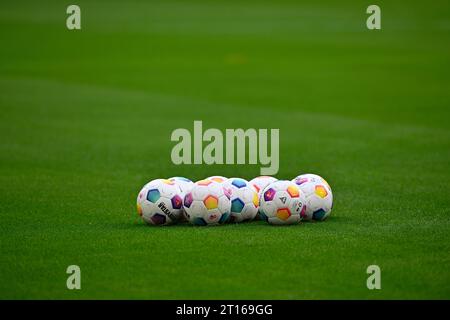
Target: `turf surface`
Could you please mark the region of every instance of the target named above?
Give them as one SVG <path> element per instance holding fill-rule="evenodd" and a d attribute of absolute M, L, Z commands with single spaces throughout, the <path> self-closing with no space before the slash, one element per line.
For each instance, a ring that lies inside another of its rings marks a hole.
<path fill-rule="evenodd" d="M 382 31 L 368 31 L 365 26 L 367 4 L 358 1 L 302 2 L 191 2 L 77 1 L 82 11 L 82 31 L 69 31 L 65 28 L 66 2 L 1 2 L 0 7 L 0 244 L 0 298 L 126 298 L 175 299 L 220 298 L 233 299 L 390 298 L 450 298 L 450 203 L 449 199 L 450 117 L 450 7 L 447 1 L 377 2 L 382 9 Z M 203 120 L 205 127 L 228 128 L 281 128 L 279 178 L 290 178 L 309 171 L 324 175 L 332 186 L 335 197 L 334 211 L 328 222 L 286 227 L 270 227 L 262 222 L 206 228 L 184 225 L 162 228 L 144 226 L 135 212 L 135 197 L 143 184 L 156 177 L 185 176 L 195 180 L 214 174 L 251 178 L 259 174 L 259 166 L 174 166 L 170 160 L 170 134 L 176 127 L 192 128 L 194 120 Z M 65 270 L 70 263 L 82 267 L 82 290 L 67 291 Z M 369 291 L 366 287 L 366 267 L 377 263 L 382 269 L 382 290 Z"/>

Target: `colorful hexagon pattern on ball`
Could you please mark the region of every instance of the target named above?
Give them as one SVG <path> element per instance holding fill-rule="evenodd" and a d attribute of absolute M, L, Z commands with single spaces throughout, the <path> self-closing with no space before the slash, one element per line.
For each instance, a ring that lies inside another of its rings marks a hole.
<path fill-rule="evenodd" d="M 208 210 L 216 209 L 218 206 L 218 198 L 212 195 L 208 195 L 203 201 L 205 206 Z"/>
<path fill-rule="evenodd" d="M 290 185 L 287 189 L 288 194 L 293 198 L 299 197 L 300 192 L 298 188 L 293 185 Z"/>
<path fill-rule="evenodd" d="M 242 179 L 236 178 L 235 178 L 231 180 L 231 183 L 234 187 L 238 188 L 242 188 L 247 186 L 248 182 Z"/>
<path fill-rule="evenodd" d="M 327 190 L 326 190 L 325 186 L 321 185 L 315 185 L 315 194 L 320 197 L 325 199 L 328 194 Z"/>
<path fill-rule="evenodd" d="M 279 208 L 281 209 L 277 209 L 276 216 L 280 219 L 284 221 L 288 220 L 291 215 L 291 214 L 288 208 Z"/>
<path fill-rule="evenodd" d="M 304 215 L 304 220 L 309 221 L 322 221 L 327 219 L 331 213 L 333 205 L 333 196 L 331 188 L 327 181 L 323 178 L 315 174 L 305 174 L 297 177 L 292 181 L 303 181 L 299 186 L 300 192 L 304 194 L 306 201 L 306 209 Z"/>
<path fill-rule="evenodd" d="M 159 200 L 160 196 L 160 193 L 158 189 L 152 189 L 147 192 L 147 200 L 153 203 L 155 203 Z"/>
<path fill-rule="evenodd" d="M 311 182 L 318 183 L 322 183 L 326 185 L 327 185 L 328 188 L 331 189 L 329 185 L 326 180 L 322 177 L 316 174 L 306 173 L 308 174 L 302 174 L 293 179 L 292 182 L 296 183 L 299 186 L 306 183 Z"/>
<path fill-rule="evenodd" d="M 183 201 L 180 195 L 179 196 L 178 194 L 173 197 L 172 197 L 171 201 L 172 203 L 172 207 L 175 209 L 181 209 L 183 204 Z"/>
<path fill-rule="evenodd" d="M 191 192 L 185 195 L 185 196 L 183 205 L 188 208 L 190 207 L 193 201 L 193 197 Z"/>
<path fill-rule="evenodd" d="M 232 212 L 241 213 L 245 205 L 243 201 L 238 198 L 231 200 L 231 210 Z"/>
<path fill-rule="evenodd" d="M 230 217 L 230 221 L 235 223 L 253 220 L 258 212 L 259 204 L 257 191 L 249 182 L 244 179 L 240 178 L 231 178 L 222 184 L 224 188 L 230 195 L 231 205 Z"/>
<path fill-rule="evenodd" d="M 191 190 L 185 197 L 183 206 L 188 219 L 193 225 L 202 226 L 217 225 L 227 222 L 231 206 L 231 201 L 225 194 L 222 184 L 211 180 L 202 180 L 197 182 L 196 182 Z"/>
<path fill-rule="evenodd" d="M 138 212 L 141 217 L 147 224 L 154 225 L 167 225 L 175 223 L 179 221 L 182 214 L 182 200 L 184 195 L 178 185 L 173 182 L 166 179 L 157 179 L 151 181 L 144 186 L 139 193 L 137 199 L 137 204 Z"/>
<path fill-rule="evenodd" d="M 228 178 L 221 176 L 211 176 L 205 179 L 210 180 L 220 183 L 222 183 L 228 180 Z"/>
<path fill-rule="evenodd" d="M 260 199 L 260 215 L 262 219 L 273 225 L 281 225 L 298 224 L 302 219 L 302 212 L 304 212 L 306 208 L 306 199 L 296 184 L 290 181 L 284 180 L 278 180 L 268 185 L 265 189 Z"/>
<path fill-rule="evenodd" d="M 264 199 L 265 201 L 269 201 L 273 200 L 276 192 L 273 188 L 268 188 L 264 193 Z"/>
<path fill-rule="evenodd" d="M 150 219 L 154 225 L 164 225 L 166 222 L 166 215 L 157 213 L 153 215 L 152 215 Z"/>
<path fill-rule="evenodd" d="M 205 179 L 203 180 L 199 180 L 201 181 L 196 182 L 196 184 L 202 186 L 206 186 L 210 185 L 210 184 L 215 181 L 213 181 Z"/>

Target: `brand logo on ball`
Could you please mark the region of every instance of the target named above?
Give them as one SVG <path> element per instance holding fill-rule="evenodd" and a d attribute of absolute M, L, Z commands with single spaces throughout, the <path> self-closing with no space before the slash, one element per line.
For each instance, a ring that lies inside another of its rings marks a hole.
<path fill-rule="evenodd" d="M 171 218 L 175 218 L 174 217 L 170 211 L 164 204 L 165 203 L 160 202 L 162 203 L 159 203 L 158 207 L 160 208 L 162 212 Z"/>
<path fill-rule="evenodd" d="M 294 204 L 295 212 L 300 212 L 304 207 L 302 202 L 298 200 L 296 200 L 292 203 Z"/>

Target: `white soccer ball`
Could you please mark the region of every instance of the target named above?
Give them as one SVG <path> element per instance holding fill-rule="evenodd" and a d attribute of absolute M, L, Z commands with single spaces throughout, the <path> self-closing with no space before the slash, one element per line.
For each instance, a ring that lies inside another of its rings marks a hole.
<path fill-rule="evenodd" d="M 223 183 L 227 181 L 228 179 L 228 178 L 221 176 L 211 176 L 205 179 L 207 180 L 211 180 L 219 183 Z"/>
<path fill-rule="evenodd" d="M 255 188 L 247 181 L 243 179 L 239 178 L 231 178 L 222 184 L 226 191 L 231 195 L 231 207 L 230 222 L 237 222 L 250 221 L 254 219 L 258 212 L 259 205 L 259 201 L 258 194 Z"/>
<path fill-rule="evenodd" d="M 137 199 L 137 209 L 138 213 L 146 223 L 154 225 L 166 225 L 174 223 L 178 221 L 182 213 L 183 197 L 184 195 L 178 185 L 177 185 L 172 181 L 165 179 L 157 179 L 151 181 L 145 185 L 139 193 Z"/>
<path fill-rule="evenodd" d="M 183 204 L 186 216 L 191 223 L 195 225 L 215 225 L 225 223 L 228 219 L 230 214 L 231 204 L 229 195 L 225 193 L 223 186 L 219 183 L 214 181 L 206 179 L 196 182 L 190 192 L 187 193 L 184 198 Z"/>
<path fill-rule="evenodd" d="M 296 184 L 290 181 L 284 180 L 280 180 L 270 184 L 264 190 L 260 200 L 260 218 L 271 224 L 278 225 L 295 224 L 299 223 L 306 210 L 305 202 L 306 202 L 305 197 Z"/>
<path fill-rule="evenodd" d="M 333 196 L 331 188 L 327 181 L 318 175 L 312 174 L 306 174 L 295 177 L 292 181 L 298 185 L 302 193 L 304 193 L 306 198 L 306 210 L 304 219 L 310 221 L 322 221 L 328 218 L 331 213 L 333 205 Z"/>

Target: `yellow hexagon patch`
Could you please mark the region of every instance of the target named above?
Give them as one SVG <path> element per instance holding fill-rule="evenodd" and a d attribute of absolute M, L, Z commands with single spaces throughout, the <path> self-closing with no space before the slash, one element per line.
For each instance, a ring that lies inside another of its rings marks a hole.
<path fill-rule="evenodd" d="M 203 202 L 204 202 L 205 207 L 209 210 L 214 209 L 218 207 L 218 199 L 215 197 L 210 195 L 206 197 Z"/>
<path fill-rule="evenodd" d="M 316 195 L 317 195 L 322 198 L 325 198 L 328 194 L 328 193 L 325 188 L 324 186 L 320 185 L 316 185 L 315 187 L 315 191 Z"/>
<path fill-rule="evenodd" d="M 292 198 L 300 197 L 299 196 L 299 190 L 297 186 L 291 185 L 287 188 L 287 191 Z"/>

